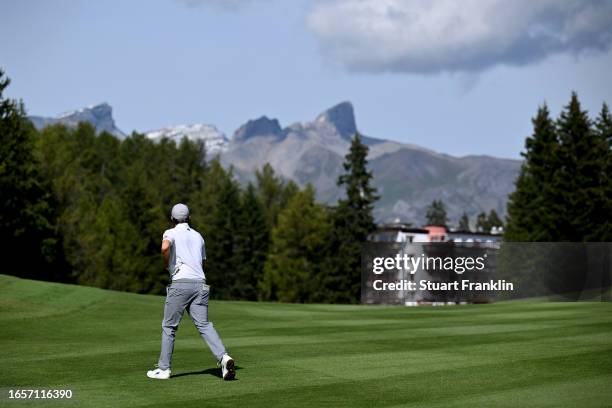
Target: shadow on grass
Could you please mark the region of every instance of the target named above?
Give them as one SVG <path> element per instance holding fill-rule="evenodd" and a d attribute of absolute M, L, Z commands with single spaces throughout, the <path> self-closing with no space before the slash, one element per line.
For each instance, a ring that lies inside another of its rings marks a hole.
<path fill-rule="evenodd" d="M 171 375 L 171 378 L 176 378 L 185 376 L 196 375 L 211 375 L 217 377 L 221 379 L 222 378 L 221 369 L 222 368 L 210 368 L 200 371 L 196 371 L 181 373 L 173 375 Z M 235 369 L 237 371 L 242 369 L 243 368 L 237 365 L 236 364 Z"/>

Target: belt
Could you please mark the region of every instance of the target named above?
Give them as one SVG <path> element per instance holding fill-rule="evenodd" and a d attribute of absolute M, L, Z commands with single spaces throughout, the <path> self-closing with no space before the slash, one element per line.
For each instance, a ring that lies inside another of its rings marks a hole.
<path fill-rule="evenodd" d="M 207 281 L 204 279 L 175 279 L 177 280 L 172 280 L 171 284 L 172 283 L 204 283 Z"/>

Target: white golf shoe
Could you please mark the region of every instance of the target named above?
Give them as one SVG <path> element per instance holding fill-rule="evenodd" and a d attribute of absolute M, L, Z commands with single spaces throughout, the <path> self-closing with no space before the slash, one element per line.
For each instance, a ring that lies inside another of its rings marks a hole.
<path fill-rule="evenodd" d="M 235 365 L 234 361 L 228 354 L 224 354 L 221 360 L 220 365 L 221 363 L 222 375 L 223 379 L 227 381 L 232 380 L 235 378 Z"/>
<path fill-rule="evenodd" d="M 171 370 L 169 369 L 164 370 L 159 368 L 158 368 L 154 370 L 149 370 L 147 373 L 147 377 L 154 379 L 163 379 L 161 380 L 169 379 L 171 374 Z"/>

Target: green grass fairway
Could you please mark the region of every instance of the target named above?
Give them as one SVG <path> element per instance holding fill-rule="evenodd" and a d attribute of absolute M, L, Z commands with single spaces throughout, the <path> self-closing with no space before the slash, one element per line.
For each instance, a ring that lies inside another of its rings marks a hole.
<path fill-rule="evenodd" d="M 26 280 L 0 275 L 0 332 L 2 367 L 0 377 L 0 406 L 154 407 L 253 406 L 305 406 L 524 407 L 599 407 L 612 405 L 612 303 L 574 303 L 512 302 L 484 305 L 409 308 L 336 305 L 307 305 L 213 301 L 210 307 L 210 315 L 238 366 L 237 381 L 222 382 L 216 363 L 186 314 L 178 332 L 171 380 L 150 380 L 144 374 L 156 364 L 160 345 L 160 327 L 164 298 Z M 55 402 L 40 400 L 8 400 L 9 389 L 72 389 L 74 399 Z"/>

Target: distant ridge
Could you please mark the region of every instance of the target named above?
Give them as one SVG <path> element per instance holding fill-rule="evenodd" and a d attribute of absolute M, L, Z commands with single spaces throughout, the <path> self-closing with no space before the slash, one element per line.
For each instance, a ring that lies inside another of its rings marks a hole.
<path fill-rule="evenodd" d="M 376 221 L 404 221 L 419 225 L 424 223 L 427 206 L 435 199 L 441 199 L 446 205 L 450 224 L 455 225 L 464 211 L 473 219 L 479 212 L 494 209 L 501 215 L 505 215 L 508 196 L 514 189 L 514 183 L 520 168 L 521 161 L 478 155 L 456 157 L 413 145 L 362 135 L 364 141 L 369 147 L 369 166 L 374 175 L 373 183 L 381 197 L 375 208 Z M 240 182 L 254 181 L 254 171 L 269 162 L 282 177 L 295 180 L 300 185 L 311 183 L 316 187 L 318 198 L 321 202 L 334 203 L 342 194 L 335 183 L 342 170 L 342 164 L 353 136 L 358 129 L 354 107 L 350 102 L 344 101 L 322 112 L 313 121 L 293 124 L 283 128 L 278 119 L 263 116 L 247 121 L 235 131 L 231 139 L 213 125 L 201 123 L 171 126 L 145 132 L 146 137 L 154 141 L 166 138 L 179 142 L 183 138 L 204 141 L 209 156 L 219 155 L 224 166 L 232 166 Z M 126 135 L 116 127 L 110 105 L 103 103 L 50 118 L 30 116 L 37 129 L 56 122 L 74 126 L 80 121 L 91 123 L 99 131 L 105 130 L 121 138 Z"/>
<path fill-rule="evenodd" d="M 125 138 L 127 135 L 116 126 L 112 114 L 112 108 L 108 103 L 105 102 L 80 109 L 63 113 L 55 117 L 28 116 L 37 129 L 41 129 L 52 124 L 63 124 L 70 127 L 76 127 L 79 122 L 85 122 L 90 124 L 99 132 L 106 131 L 121 139 Z"/>

